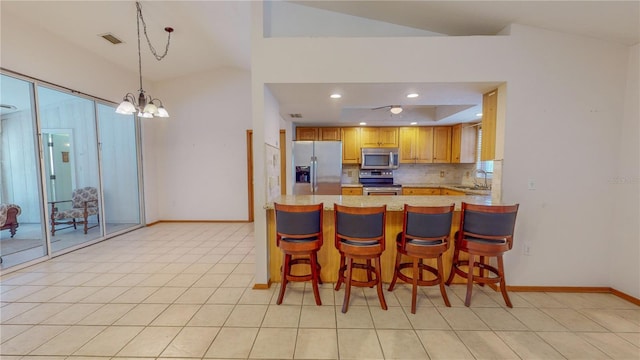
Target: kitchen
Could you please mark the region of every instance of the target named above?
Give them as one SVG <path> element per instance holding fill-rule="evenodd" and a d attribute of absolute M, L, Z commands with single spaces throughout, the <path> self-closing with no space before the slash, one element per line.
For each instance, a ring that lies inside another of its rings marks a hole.
<path fill-rule="evenodd" d="M 329 141 L 294 141 L 292 151 L 294 159 L 295 181 L 293 194 L 392 195 L 491 195 L 492 172 L 487 173 L 483 168 L 489 169 L 493 168 L 493 161 L 485 161 L 476 166 L 478 146 L 477 123 L 438 127 L 394 127 L 378 128 L 392 134 L 382 147 L 364 147 L 362 142 L 357 146 L 359 153 L 355 161 L 350 161 L 349 149 L 354 147 L 347 136 L 342 143 L 333 138 Z M 314 159 L 327 163 L 317 168 L 317 162 L 304 161 L 312 155 L 299 151 L 302 146 L 313 146 L 338 146 L 337 151 L 318 150 Z M 317 133 L 322 133 L 325 128 L 298 127 L 296 133 L 298 137 L 309 139 Z M 325 182 L 330 178 L 324 175 L 324 170 L 330 167 L 341 170 L 340 177 L 335 171 L 331 177 L 334 185 L 329 191 Z M 318 175 L 323 179 L 322 189 L 311 192 L 309 185 Z M 418 144 L 411 141 L 414 132 L 442 135 L 423 137 L 423 142 Z M 363 132 L 366 128 L 342 128 L 342 134 L 356 130 Z M 432 147 L 437 150 L 427 152 L 427 156 L 419 157 L 425 147 Z M 336 182 L 340 183 L 341 191 L 336 189 Z"/>

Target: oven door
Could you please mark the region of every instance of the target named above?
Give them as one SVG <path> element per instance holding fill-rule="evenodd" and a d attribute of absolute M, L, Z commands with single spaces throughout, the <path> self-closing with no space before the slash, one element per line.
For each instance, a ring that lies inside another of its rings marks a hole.
<path fill-rule="evenodd" d="M 392 195 L 401 195 L 401 188 L 397 187 L 363 187 L 363 195 L 369 196 L 368 195 L 378 196 L 387 195 L 387 196 Z"/>

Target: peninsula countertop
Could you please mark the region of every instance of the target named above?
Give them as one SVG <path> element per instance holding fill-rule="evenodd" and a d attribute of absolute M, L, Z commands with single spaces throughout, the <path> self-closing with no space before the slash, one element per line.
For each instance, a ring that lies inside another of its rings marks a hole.
<path fill-rule="evenodd" d="M 274 209 L 274 202 L 292 205 L 303 205 L 323 203 L 325 210 L 333 210 L 334 203 L 341 205 L 357 207 L 366 207 L 387 205 L 387 211 L 403 211 L 405 204 L 416 206 L 445 206 L 454 203 L 457 210 L 460 210 L 462 202 L 485 205 L 501 205 L 490 197 L 492 196 L 469 195 L 453 196 L 407 196 L 403 195 L 391 196 L 338 195 L 282 195 L 264 206 L 265 210 L 270 210 Z"/>

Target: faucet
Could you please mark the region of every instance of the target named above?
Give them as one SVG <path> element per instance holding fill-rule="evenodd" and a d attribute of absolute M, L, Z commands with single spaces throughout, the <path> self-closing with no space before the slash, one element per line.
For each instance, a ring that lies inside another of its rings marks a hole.
<path fill-rule="evenodd" d="M 479 169 L 475 169 L 474 172 L 473 180 L 474 184 L 475 187 L 481 189 L 490 189 L 490 188 L 487 181 L 487 173 L 485 170 Z M 477 180 L 477 176 L 475 176 L 479 173 L 483 174 L 484 178 L 484 184 L 482 185 L 478 184 Z"/>

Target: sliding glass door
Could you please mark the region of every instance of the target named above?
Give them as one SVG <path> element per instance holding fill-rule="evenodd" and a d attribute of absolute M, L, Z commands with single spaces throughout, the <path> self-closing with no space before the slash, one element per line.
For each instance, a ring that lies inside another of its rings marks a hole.
<path fill-rule="evenodd" d="M 115 114 L 115 107 L 97 103 L 97 110 L 99 122 L 102 174 L 102 181 L 104 197 L 104 221 L 106 225 L 106 234 L 112 234 L 140 224 L 140 201 L 138 167 L 138 160 L 135 119 L 133 115 L 127 115 Z"/>
<path fill-rule="evenodd" d="M 45 239 L 40 178 L 36 129 L 35 112 L 32 83 L 2 74 L 0 78 L 0 222 L 0 256 L 2 268 L 12 267 L 47 255 L 47 248 Z"/>
<path fill-rule="evenodd" d="M 0 80 L 0 269 L 4 270 L 24 263 L 73 250 L 141 226 L 142 220 L 142 205 L 138 122 L 134 116 L 115 114 L 115 106 L 87 96 L 79 96 L 72 92 L 17 75 L 2 72 Z"/>
<path fill-rule="evenodd" d="M 89 241 L 101 238 L 103 234 L 100 220 L 102 204 L 98 156 L 95 103 L 91 100 L 43 86 L 37 86 L 38 102 L 46 176 L 45 185 L 47 196 L 47 210 L 50 221 L 51 249 L 55 252 Z"/>

